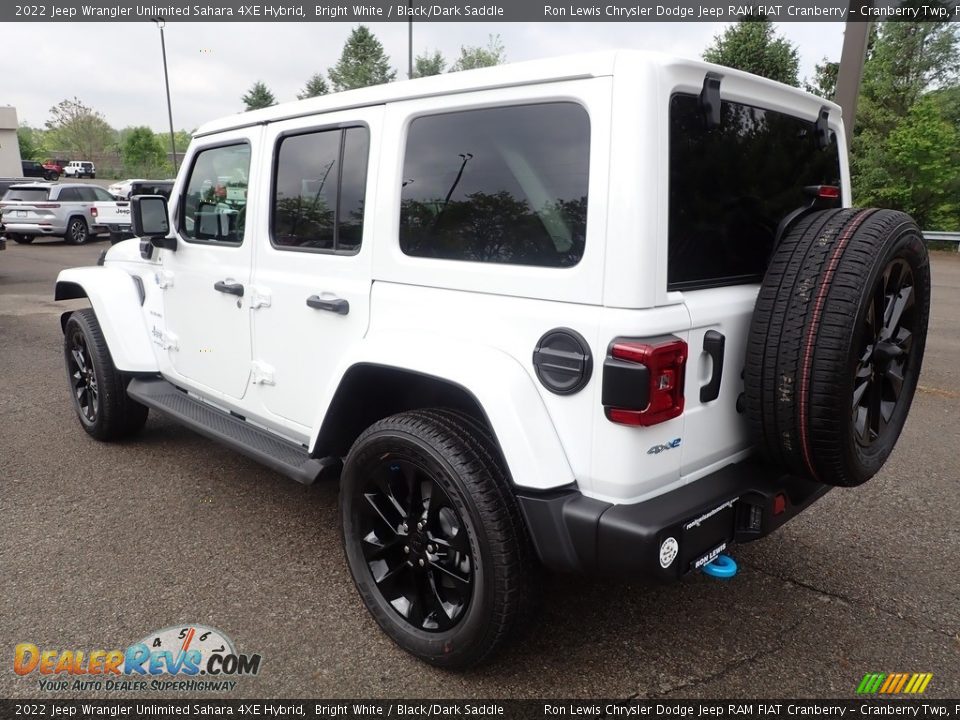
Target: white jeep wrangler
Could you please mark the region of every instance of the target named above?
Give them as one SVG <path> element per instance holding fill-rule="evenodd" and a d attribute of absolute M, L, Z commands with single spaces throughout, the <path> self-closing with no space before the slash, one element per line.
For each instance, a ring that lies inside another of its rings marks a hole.
<path fill-rule="evenodd" d="M 171 197 L 133 199 L 134 238 L 108 249 L 101 266 L 64 270 L 56 283 L 56 299 L 87 297 L 92 308 L 63 315 L 67 373 L 80 424 L 94 439 L 113 440 L 138 432 L 152 407 L 302 483 L 339 476 L 342 529 L 347 561 L 363 601 L 383 629 L 403 648 L 437 666 L 462 667 L 481 661 L 522 625 L 535 591 L 537 567 L 674 579 L 707 563 L 727 546 L 768 535 L 834 486 L 857 486 L 879 470 L 901 433 L 918 380 L 926 332 L 930 287 L 928 257 L 917 225 L 898 211 L 853 209 L 839 107 L 793 88 L 714 65 L 637 52 L 611 52 L 465 72 L 345 92 L 223 118 L 196 132 Z"/>

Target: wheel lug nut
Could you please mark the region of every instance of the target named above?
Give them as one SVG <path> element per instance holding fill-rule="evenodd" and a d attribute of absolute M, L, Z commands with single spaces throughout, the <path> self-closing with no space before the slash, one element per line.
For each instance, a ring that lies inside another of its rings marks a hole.
<path fill-rule="evenodd" d="M 404 552 L 409 554 L 410 550 L 409 546 L 404 546 Z"/>
<path fill-rule="evenodd" d="M 435 549 L 433 545 L 431 544 L 432 545 L 428 545 L 427 548 L 428 552 L 434 552 Z"/>
<path fill-rule="evenodd" d="M 403 523 L 402 528 L 404 532 L 406 532 L 408 531 L 408 527 L 407 523 Z"/>
<path fill-rule="evenodd" d="M 425 563 L 424 559 L 421 558 L 419 561 L 419 564 L 422 568 L 425 564 Z"/>
<path fill-rule="evenodd" d="M 422 530 L 423 526 L 423 524 L 422 522 L 418 522 L 417 526 L 418 530 Z"/>

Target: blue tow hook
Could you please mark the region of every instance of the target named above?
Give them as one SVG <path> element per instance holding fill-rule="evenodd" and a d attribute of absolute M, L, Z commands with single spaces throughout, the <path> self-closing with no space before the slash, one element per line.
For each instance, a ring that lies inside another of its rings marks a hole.
<path fill-rule="evenodd" d="M 735 560 L 731 557 L 724 554 L 719 554 L 712 562 L 702 567 L 702 572 L 709 576 L 721 579 L 729 579 L 735 576 L 738 571 L 738 566 Z"/>

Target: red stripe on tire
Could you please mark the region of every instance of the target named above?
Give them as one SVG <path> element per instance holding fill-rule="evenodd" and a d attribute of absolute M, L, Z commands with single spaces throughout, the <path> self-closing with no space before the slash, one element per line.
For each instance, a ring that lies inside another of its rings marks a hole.
<path fill-rule="evenodd" d="M 813 463 L 807 428 L 807 410 L 809 390 L 809 380 L 815 341 L 823 306 L 837 265 L 847 244 L 862 223 L 875 210 L 862 210 L 853 217 L 834 247 L 816 298 L 804 348 L 799 391 L 799 428 L 801 445 L 805 463 L 813 480 L 819 479 Z"/>

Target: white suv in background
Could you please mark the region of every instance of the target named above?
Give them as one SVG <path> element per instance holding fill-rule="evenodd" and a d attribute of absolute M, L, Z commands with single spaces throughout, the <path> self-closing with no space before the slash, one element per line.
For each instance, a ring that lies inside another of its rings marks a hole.
<path fill-rule="evenodd" d="M 838 106 L 797 89 L 719 66 L 630 50 L 530 62 L 358 89 L 222 118 L 196 131 L 170 198 L 140 196 L 131 201 L 135 239 L 110 247 L 102 266 L 64 270 L 56 283 L 56 300 L 87 297 L 92 308 L 63 314 L 64 356 L 73 405 L 84 431 L 104 442 L 136 434 L 153 408 L 305 484 L 323 477 L 340 484 L 340 516 L 347 561 L 362 600 L 384 631 L 402 647 L 433 664 L 460 668 L 483 660 L 528 621 L 539 565 L 669 581 L 709 563 L 732 543 L 753 541 L 776 530 L 833 487 L 863 484 L 881 468 L 900 434 L 917 384 L 926 332 L 931 280 L 923 237 L 909 216 L 888 210 L 852 209 L 844 133 Z"/>
<path fill-rule="evenodd" d="M 87 161 L 70 161 L 64 168 L 64 177 L 81 178 L 86 177 L 91 179 L 96 177 L 96 171 L 94 163 Z"/>

